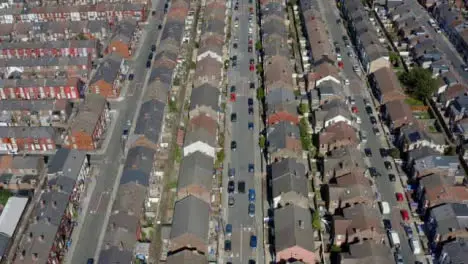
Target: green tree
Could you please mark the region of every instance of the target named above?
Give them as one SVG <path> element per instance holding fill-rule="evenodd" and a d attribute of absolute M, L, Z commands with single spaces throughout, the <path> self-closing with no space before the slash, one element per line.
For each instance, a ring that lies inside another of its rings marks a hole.
<path fill-rule="evenodd" d="M 225 156 L 224 149 L 219 150 L 216 154 L 216 167 L 219 167 L 224 161 Z"/>
<path fill-rule="evenodd" d="M 330 252 L 335 253 L 340 253 L 342 250 L 340 246 L 336 245 L 332 245 L 330 249 Z"/>
<path fill-rule="evenodd" d="M 5 205 L 10 197 L 12 196 L 12 193 L 10 191 L 3 189 L 1 190 L 0 191 L 0 203 L 1 205 Z"/>
<path fill-rule="evenodd" d="M 313 212 L 312 221 L 312 225 L 315 230 L 321 230 L 322 228 L 320 215 L 318 210 L 316 210 Z"/>
<path fill-rule="evenodd" d="M 255 49 L 258 51 L 262 50 L 263 49 L 261 41 L 257 41 L 255 45 Z"/>
<path fill-rule="evenodd" d="M 309 109 L 308 104 L 304 103 L 300 103 L 302 104 L 299 104 L 298 109 L 299 114 L 304 115 L 304 114 L 309 112 Z"/>
<path fill-rule="evenodd" d="M 456 155 L 456 148 L 452 146 L 450 146 L 445 150 L 444 154 L 448 156 L 452 156 Z"/>
<path fill-rule="evenodd" d="M 399 159 L 400 157 L 400 153 L 399 149 L 395 148 L 392 148 L 391 150 L 390 148 L 389 155 L 395 159 Z"/>
<path fill-rule="evenodd" d="M 191 61 L 190 64 L 190 69 L 195 69 L 196 67 L 196 63 L 193 61 Z"/>
<path fill-rule="evenodd" d="M 260 135 L 259 140 L 259 147 L 262 149 L 264 149 L 266 144 L 266 140 L 264 135 Z"/>
<path fill-rule="evenodd" d="M 302 146 L 304 150 L 308 151 L 312 149 L 312 141 L 311 136 L 308 132 L 308 127 L 309 125 L 306 119 L 307 118 L 302 118 L 300 122 L 299 127 L 301 142 Z"/>
<path fill-rule="evenodd" d="M 263 99 L 265 96 L 265 91 L 263 87 L 259 87 L 257 90 L 257 98 L 259 101 L 263 100 Z"/>
<path fill-rule="evenodd" d="M 390 52 L 389 57 L 389 59 L 392 64 L 393 65 L 397 67 L 399 66 L 399 57 L 397 53 L 395 52 Z"/>
<path fill-rule="evenodd" d="M 410 93 L 415 97 L 419 99 L 424 99 L 432 96 L 437 89 L 437 81 L 432 77 L 432 73 L 428 70 L 420 67 L 416 67 L 405 73 L 400 74 L 399 78 L 401 82 L 405 85 Z"/>
<path fill-rule="evenodd" d="M 257 72 L 261 74 L 262 72 L 263 74 L 263 65 L 260 63 L 258 63 L 256 67 L 257 68 Z"/>

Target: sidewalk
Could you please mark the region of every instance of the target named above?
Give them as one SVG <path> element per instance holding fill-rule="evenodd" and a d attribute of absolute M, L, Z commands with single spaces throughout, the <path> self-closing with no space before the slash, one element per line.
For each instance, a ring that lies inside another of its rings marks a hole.
<path fill-rule="evenodd" d="M 96 185 L 96 176 L 99 172 L 99 167 L 93 167 L 90 174 L 85 180 L 85 189 L 81 195 L 80 204 L 80 209 L 77 221 L 76 219 L 77 226 L 73 229 L 70 241 L 72 241 L 71 246 L 68 250 L 64 262 L 66 264 L 71 264 L 71 257 L 73 256 L 75 249 L 77 243 L 73 243 L 78 241 L 79 235 L 80 235 L 83 222 L 86 217 L 92 194 Z"/>

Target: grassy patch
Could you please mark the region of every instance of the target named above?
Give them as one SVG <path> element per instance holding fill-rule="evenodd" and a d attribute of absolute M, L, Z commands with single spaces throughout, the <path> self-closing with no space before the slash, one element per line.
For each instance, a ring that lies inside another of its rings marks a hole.
<path fill-rule="evenodd" d="M 416 112 L 418 113 L 414 113 L 414 117 L 415 116 L 419 119 L 430 119 L 432 118 L 430 114 L 431 113 L 425 112 Z"/>
<path fill-rule="evenodd" d="M 435 126 L 428 126 L 428 128 L 429 132 L 433 133 L 437 133 L 438 131 Z"/>
<path fill-rule="evenodd" d="M 12 196 L 12 193 L 10 191 L 6 190 L 2 190 L 4 189 L 0 190 L 0 203 L 1 205 L 5 205 L 10 197 Z"/>
<path fill-rule="evenodd" d="M 410 97 L 405 99 L 405 102 L 411 106 L 424 106 L 424 103 L 420 100 L 413 98 Z"/>

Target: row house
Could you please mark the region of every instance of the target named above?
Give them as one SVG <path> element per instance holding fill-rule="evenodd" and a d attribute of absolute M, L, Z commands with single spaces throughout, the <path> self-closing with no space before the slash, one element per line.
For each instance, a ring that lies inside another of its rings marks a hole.
<path fill-rule="evenodd" d="M 65 41 L 39 42 L 23 42 L 19 43 L 13 42 L 0 44 L 0 58 L 34 58 L 46 56 L 59 57 L 86 57 L 90 56 L 95 59 L 99 52 L 99 42 L 96 40 L 64 40 Z"/>
<path fill-rule="evenodd" d="M 0 100 L 0 126 L 49 126 L 64 125 L 68 120 L 72 111 L 72 104 L 67 100 Z"/>
<path fill-rule="evenodd" d="M 60 41 L 75 39 L 91 39 L 104 40 L 112 33 L 112 26 L 106 21 L 58 21 L 56 22 L 23 22 L 12 24 L 0 24 L 0 38 L 3 43 L 16 42 L 36 42 L 40 43 Z"/>
<path fill-rule="evenodd" d="M 28 76 L 32 77 L 37 76 L 46 76 L 55 77 L 61 73 L 69 77 L 78 77 L 87 78 L 90 70 L 91 70 L 92 60 L 91 56 L 85 57 L 54 57 L 49 56 L 32 59 L 33 58 L 24 58 L 0 59 L 0 70 L 5 77 L 15 73 L 21 73 L 22 76 Z"/>
<path fill-rule="evenodd" d="M 38 203 L 34 208 L 32 216 L 20 242 L 13 263 L 19 264 L 32 263 L 62 263 L 66 254 L 67 244 L 71 236 L 74 225 L 73 217 L 77 212 L 79 208 L 79 194 L 83 191 L 84 185 L 84 179 L 89 171 L 89 165 L 85 152 L 71 151 L 67 153 L 61 152 L 52 158 L 52 163 L 61 163 L 64 173 L 49 176 L 45 189 L 41 195 Z"/>
<path fill-rule="evenodd" d="M 105 58 L 99 65 L 94 75 L 91 79 L 88 85 L 91 92 L 95 94 L 99 94 L 107 98 L 114 98 L 119 96 L 121 86 L 121 82 L 125 77 L 128 70 L 128 66 L 126 66 L 125 61 L 118 54 L 112 53 Z"/>
<path fill-rule="evenodd" d="M 43 156 L 21 155 L 14 156 L 12 155 L 0 155 L 0 174 L 4 175 L 5 174 L 9 174 L 17 176 L 36 175 L 40 174 L 44 168 L 45 164 Z"/>
<path fill-rule="evenodd" d="M 93 150 L 97 148 L 108 124 L 110 121 L 109 106 L 105 98 L 99 95 L 90 94 L 86 98 L 85 102 L 78 107 L 78 112 L 75 118 L 74 118 L 64 142 L 65 147 L 82 150 Z"/>
<path fill-rule="evenodd" d="M 14 154 L 22 151 L 26 152 L 31 151 L 52 151 L 56 149 L 56 145 L 59 139 L 59 129 L 51 127 L 0 127 L 0 152 L 5 152 Z"/>
<path fill-rule="evenodd" d="M 134 19 L 141 22 L 146 20 L 146 13 L 147 9 L 146 5 L 127 3 L 101 3 L 97 4 L 84 6 L 67 6 L 45 7 L 30 8 L 25 10 L 22 8 L 17 8 L 3 9 L 0 15 L 0 23 L 8 24 L 22 22 L 39 22 L 62 21 L 75 21 L 94 20 L 117 21 L 124 19 Z"/>
<path fill-rule="evenodd" d="M 76 100 L 83 96 L 83 82 L 78 78 L 70 78 L 68 79 L 45 79 L 25 80 L 27 79 L 19 80 L 0 80 L 0 100 L 12 100 L 19 99 L 24 100 L 55 99 L 67 99 Z"/>

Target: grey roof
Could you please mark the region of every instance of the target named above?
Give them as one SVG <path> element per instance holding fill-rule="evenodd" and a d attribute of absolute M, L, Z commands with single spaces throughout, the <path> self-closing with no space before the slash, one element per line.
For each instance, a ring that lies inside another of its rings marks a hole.
<path fill-rule="evenodd" d="M 343 261 L 342 263 L 348 263 L 373 264 L 377 263 L 386 264 L 390 264 L 394 263 L 390 248 L 384 244 L 378 243 L 372 240 L 366 240 L 359 243 L 350 245 L 349 252 L 341 254 Z"/>
<path fill-rule="evenodd" d="M 180 200 L 175 203 L 174 212 L 170 237 L 172 239 L 179 237 L 185 234 L 191 234 L 195 236 L 207 244 L 208 240 L 209 219 L 210 211 L 209 204 L 191 195 Z"/>
<path fill-rule="evenodd" d="M 22 258 L 18 257 L 15 263 L 39 263 L 46 263 L 51 248 L 54 242 L 60 224 L 68 204 L 70 193 L 66 193 L 62 190 L 57 191 L 53 190 L 41 193 L 40 201 L 35 207 L 32 218 L 33 220 L 25 232 L 25 236 L 20 243 L 18 252 L 21 252 Z M 34 260 L 35 257 L 38 260 Z"/>
<path fill-rule="evenodd" d="M 4 235 L 9 237 L 13 236 L 17 226 L 18 225 L 24 210 L 28 202 L 28 198 L 20 197 L 10 197 L 7 202 L 0 216 L 0 235 Z"/>
<path fill-rule="evenodd" d="M 11 239 L 10 237 L 5 235 L 1 233 L 0 234 L 0 256 L 3 256 L 7 254 L 8 253 L 7 250 L 9 246 L 10 240 Z"/>
<path fill-rule="evenodd" d="M 115 79 L 116 79 L 120 71 L 120 66 L 122 62 L 122 58 L 113 53 L 111 53 L 111 54 L 105 57 L 103 61 L 99 65 L 94 76 L 93 77 L 90 81 L 90 85 L 94 85 L 93 84 L 98 81 L 103 80 L 108 83 L 113 84 Z"/>
<path fill-rule="evenodd" d="M 468 258 L 468 240 L 464 238 L 457 238 L 456 240 L 445 243 L 442 247 L 442 253 L 447 255 L 446 256 L 444 260 L 444 261 L 438 263 L 443 264 L 452 264 L 465 263 Z"/>
<path fill-rule="evenodd" d="M 141 105 L 140 113 L 139 113 L 134 133 L 136 135 L 144 135 L 147 139 L 156 144 L 158 144 L 163 124 L 165 103 L 157 100 L 148 100 Z"/>
<path fill-rule="evenodd" d="M 276 35 L 269 35 L 271 36 L 266 36 L 263 38 L 263 42 L 262 46 L 264 50 L 265 55 L 268 56 L 274 56 L 276 55 L 284 57 L 288 57 L 289 55 L 289 47 L 286 39 L 283 39 L 283 37 Z"/>
<path fill-rule="evenodd" d="M 280 2 L 269 2 L 263 5 L 262 6 L 262 15 L 267 17 L 273 15 L 280 16 L 284 16 L 285 14 L 284 8 L 281 4 Z M 306 1 L 302 1 L 300 2 L 304 2 Z"/>
<path fill-rule="evenodd" d="M 131 263 L 134 259 L 133 253 L 132 251 L 120 249 L 119 247 L 113 246 L 107 249 L 101 250 L 99 257 L 99 264 L 114 264 L 127 263 Z"/>
<path fill-rule="evenodd" d="M 287 138 L 290 137 L 299 138 L 300 134 L 298 126 L 292 124 L 288 122 L 282 121 L 270 126 L 267 130 L 267 135 L 268 147 L 269 151 L 275 151 L 279 149 L 285 148 L 287 144 Z"/>
<path fill-rule="evenodd" d="M 76 116 L 73 120 L 71 127 L 72 132 L 85 132 L 91 135 L 94 131 L 97 124 L 102 114 L 105 110 L 107 106 L 106 98 L 98 94 L 89 94 L 83 103 L 78 106 L 78 112 Z"/>
<path fill-rule="evenodd" d="M 214 162 L 214 158 L 197 151 L 196 152 L 184 157 L 181 162 L 179 175 L 178 182 L 178 189 L 186 187 L 192 185 L 199 185 L 207 190 L 211 190 L 212 185 L 213 167 Z"/>
<path fill-rule="evenodd" d="M 415 160 L 438 154 L 440 154 L 438 152 L 431 148 L 427 146 L 424 146 L 420 148 L 416 148 L 407 152 L 407 158 L 408 156 L 407 162 L 411 162 Z"/>
<path fill-rule="evenodd" d="M 125 163 L 124 172 L 120 182 L 123 184 L 130 182 L 136 182 L 143 185 L 148 186 L 150 174 L 153 168 L 153 164 L 154 160 L 155 150 L 141 146 L 137 146 L 130 149 L 128 153 L 127 158 Z"/>
<path fill-rule="evenodd" d="M 322 82 L 316 87 L 318 88 L 320 92 L 320 96 L 323 97 L 334 95 L 339 95 L 344 96 L 343 91 L 343 89 L 340 84 L 339 84 L 334 81 L 328 80 L 323 82 Z"/>
<path fill-rule="evenodd" d="M 12 160 L 12 164 L 11 165 L 13 169 L 39 169 L 40 165 L 44 162 L 43 157 L 39 156 L 14 156 Z"/>
<path fill-rule="evenodd" d="M 432 208 L 430 214 L 431 218 L 434 219 L 437 224 L 437 233 L 443 236 L 443 235 L 459 230 L 466 230 L 468 227 L 468 204 L 450 203 L 449 204 L 445 204 Z"/>
<path fill-rule="evenodd" d="M 188 146 L 199 141 L 209 145 L 209 146 L 216 147 L 216 138 L 207 130 L 201 127 L 194 129 L 187 132 L 185 136 L 184 143 L 184 147 Z"/>
<path fill-rule="evenodd" d="M 56 129 L 52 127 L 0 127 L 0 137 L 5 138 L 32 138 L 34 139 L 47 138 L 55 140 L 58 134 Z"/>
<path fill-rule="evenodd" d="M 70 105 L 69 101 L 64 99 L 56 99 L 58 100 L 52 99 L 39 99 L 33 100 L 10 99 L 6 100 L 0 100 L 0 108 L 4 111 L 26 111 L 30 112 L 37 111 L 37 112 L 44 111 L 66 111 Z"/>
<path fill-rule="evenodd" d="M 225 26 L 223 22 L 216 19 L 209 19 L 204 22 L 201 29 L 202 35 L 206 33 L 214 33 L 223 36 L 224 34 L 224 30 Z"/>
<path fill-rule="evenodd" d="M 206 83 L 193 90 L 192 91 L 190 102 L 190 110 L 193 110 L 200 106 L 206 106 L 211 108 L 216 111 L 219 111 L 219 106 L 218 104 L 220 93 L 219 89 L 209 84 Z"/>
<path fill-rule="evenodd" d="M 164 27 L 161 37 L 161 41 L 166 39 L 169 38 L 175 39 L 177 43 L 180 43 L 182 39 L 182 35 L 184 31 L 184 22 L 176 21 L 167 21 Z"/>
<path fill-rule="evenodd" d="M 267 116 L 271 115 L 277 112 L 280 112 L 285 111 L 291 114 L 296 115 L 297 115 L 297 104 L 295 101 L 289 102 L 285 101 L 287 102 L 281 102 L 277 104 L 272 105 L 268 105 L 267 112 Z"/>
<path fill-rule="evenodd" d="M 293 247 L 300 247 L 306 251 L 313 252 L 315 248 L 314 245 L 314 231 L 312 228 L 312 219 L 310 210 L 306 209 L 291 204 L 275 210 L 274 222 L 275 224 L 275 247 L 277 252 Z"/>
<path fill-rule="evenodd" d="M 289 158 L 276 162 L 271 165 L 272 183 L 272 196 L 276 197 L 284 193 L 293 192 L 300 194 L 305 197 L 308 197 L 308 180 L 306 176 L 306 168 L 304 164 L 297 162 L 297 160 L 292 158 Z"/>
<path fill-rule="evenodd" d="M 285 38 L 286 40 L 288 32 L 283 20 L 281 16 L 281 19 L 271 19 L 262 25 L 262 32 L 264 37 L 266 37 L 273 34 L 276 34 Z"/>
<path fill-rule="evenodd" d="M 87 158 L 85 152 L 73 149 L 69 150 L 69 149 L 60 148 L 56 153 L 52 159 L 48 166 L 48 174 L 54 174 L 64 176 L 74 180 L 77 180 L 83 164 Z"/>
<path fill-rule="evenodd" d="M 131 212 L 135 215 L 140 215 L 142 211 L 143 204 L 146 198 L 147 188 L 143 185 L 132 183 L 125 184 L 120 184 L 116 198 L 113 205 L 113 211 Z"/>
<path fill-rule="evenodd" d="M 316 111 L 316 120 L 322 122 L 329 120 L 337 116 L 341 115 L 351 121 L 352 115 L 349 109 L 344 102 L 336 100 L 334 100 L 322 106 L 322 110 Z"/>
<path fill-rule="evenodd" d="M 206 256 L 200 254 L 195 251 L 184 250 L 176 253 L 167 257 L 166 263 L 169 264 L 207 264 L 208 262 Z"/>
<path fill-rule="evenodd" d="M 162 82 L 163 83 L 170 85 L 172 82 L 172 77 L 174 70 L 175 69 L 165 67 L 163 66 L 156 66 L 158 67 L 153 67 L 151 73 L 149 80 L 150 83 L 155 81 L 158 80 Z"/>
<path fill-rule="evenodd" d="M 114 30 L 114 35 L 111 40 L 112 41 L 116 41 L 116 40 L 128 43 L 132 40 L 133 36 L 136 31 L 137 27 L 137 22 L 132 20 L 127 19 L 119 22 L 115 31 Z"/>
<path fill-rule="evenodd" d="M 424 170 L 436 168 L 439 169 L 458 169 L 460 163 L 459 162 L 459 157 L 457 156 L 450 156 L 432 155 L 415 160 L 415 162 L 414 167 L 415 171 L 419 171 Z"/>
<path fill-rule="evenodd" d="M 282 88 L 278 88 L 273 90 L 266 95 L 266 100 L 268 105 L 272 105 L 287 101 L 293 101 L 295 100 L 295 96 L 292 90 Z"/>
<path fill-rule="evenodd" d="M 139 227 L 139 216 L 132 215 L 125 212 L 119 212 L 110 216 L 106 234 L 104 242 L 107 245 L 121 247 L 127 250 L 132 251 L 137 241 L 137 231 Z"/>

